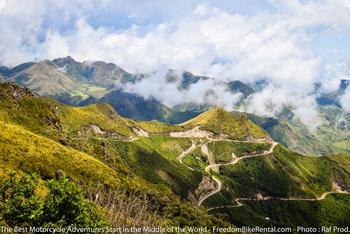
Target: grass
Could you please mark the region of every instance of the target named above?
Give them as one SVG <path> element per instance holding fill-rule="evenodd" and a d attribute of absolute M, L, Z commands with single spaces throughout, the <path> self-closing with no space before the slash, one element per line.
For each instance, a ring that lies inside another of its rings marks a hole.
<path fill-rule="evenodd" d="M 296 153 L 291 152 L 282 146 L 277 146 L 272 155 L 270 155 L 244 160 L 233 166 L 222 167 L 221 172 L 226 185 L 236 194 L 239 194 L 244 197 L 251 197 L 258 193 L 268 196 L 275 196 L 286 197 L 290 196 L 309 197 L 319 196 L 322 192 L 330 191 L 332 187 L 332 181 L 343 184 L 350 184 L 350 177 L 346 170 L 350 170 L 348 166 L 339 163 L 343 160 L 336 162 L 330 157 L 319 158 L 302 156 Z"/>
<path fill-rule="evenodd" d="M 201 180 L 201 173 L 188 170 L 185 166 L 179 163 L 176 159 L 180 152 L 187 149 L 190 143 L 185 140 L 172 139 L 168 137 L 163 137 L 160 136 L 156 137 L 145 138 L 132 142 L 119 142 L 115 141 L 111 146 L 115 150 L 117 154 L 127 165 L 134 174 L 152 183 L 163 187 L 164 189 L 169 188 L 177 194 L 185 198 L 188 196 L 188 192 L 196 189 Z M 171 148 L 176 151 L 170 153 Z"/>
<path fill-rule="evenodd" d="M 183 158 L 183 162 L 190 167 L 198 171 L 204 171 L 206 166 L 207 166 L 207 162 L 208 160 L 206 156 L 202 154 L 200 147 L 197 148 Z"/>
<path fill-rule="evenodd" d="M 222 109 L 216 109 L 211 109 L 186 122 L 182 123 L 181 126 L 190 126 L 192 127 L 200 125 L 205 130 L 211 131 L 219 135 L 223 133 L 229 135 L 233 139 L 246 139 L 251 137 L 256 138 L 263 138 L 267 136 L 264 130 L 254 124 L 243 115 L 234 113 L 229 113 Z"/>
<path fill-rule="evenodd" d="M 267 150 L 270 148 L 270 144 L 266 143 L 251 143 L 237 142 L 219 141 L 209 142 L 208 146 L 215 158 L 216 162 L 228 162 L 232 160 L 232 153 L 233 153 L 238 157 L 244 156 L 248 154 L 256 154 L 261 153 L 265 150 Z"/>
<path fill-rule="evenodd" d="M 266 137 L 266 133 L 240 115 L 233 115 L 219 109 L 213 109 L 180 126 L 172 126 L 153 121 L 149 122 L 129 120 L 118 115 L 110 105 L 98 104 L 85 107 L 73 107 L 61 104 L 50 99 L 37 97 L 22 89 L 1 84 L 0 93 L 0 177 L 5 177 L 13 172 L 37 172 L 43 181 L 54 177 L 57 171 L 63 170 L 66 175 L 86 189 L 99 185 L 108 189 L 122 186 L 128 190 L 135 190 L 148 195 L 160 202 L 161 213 L 169 223 L 178 225 L 212 223 L 214 219 L 203 210 L 193 206 L 186 199 L 198 186 L 202 179 L 207 160 L 198 147 L 183 159 L 184 163 L 196 169 L 192 171 L 177 161 L 177 157 L 191 146 L 190 138 L 171 138 L 168 133 L 174 131 L 182 131 L 198 125 L 219 135 L 224 133 L 235 139 L 257 138 Z M 205 202 L 207 206 L 223 204 L 230 204 L 235 197 L 250 197 L 258 194 L 286 197 L 288 196 L 313 197 L 331 189 L 334 180 L 345 189 L 350 190 L 350 158 L 347 154 L 318 158 L 306 157 L 293 152 L 282 146 L 277 146 L 273 154 L 244 160 L 235 165 L 221 167 L 219 175 L 225 186 L 222 192 L 210 198 Z M 269 148 L 270 144 L 256 143 L 222 142 L 209 143 L 209 148 L 213 153 L 217 162 L 229 162 L 233 151 L 238 157 L 249 153 L 256 153 Z M 267 208 L 259 205 L 245 207 L 236 219 L 230 219 L 240 224 L 246 219 L 249 224 L 264 222 Z M 85 127 L 92 124 L 99 126 L 102 130 L 119 134 L 124 140 L 116 137 L 83 131 Z M 133 127 L 139 127 L 150 133 L 150 137 L 144 137 L 132 142 L 124 141 L 134 135 Z M 335 200 L 323 207 L 333 208 L 344 218 L 338 202 L 348 202 L 341 197 L 334 196 Z M 286 208 L 281 204 L 271 206 L 278 213 L 290 219 L 289 214 L 284 214 Z M 327 214 L 326 208 L 319 208 L 320 215 L 316 218 L 323 218 L 322 214 Z M 298 205 L 295 209 L 303 217 L 303 208 Z"/>
<path fill-rule="evenodd" d="M 58 138 L 63 137 L 70 134 L 77 137 L 79 131 L 83 128 L 90 125 L 95 125 L 100 127 L 104 131 L 115 133 L 124 137 L 135 136 L 132 127 L 139 127 L 152 134 L 166 134 L 172 131 L 180 131 L 184 129 L 183 127 L 173 126 L 154 121 L 149 122 L 129 120 L 119 116 L 112 106 L 103 103 L 90 105 L 83 107 L 74 107 L 62 104 L 48 98 L 44 98 L 33 96 L 28 92 L 23 92 L 23 89 L 3 83 L 0 87 L 0 116 L 2 120 L 23 126 L 29 130 L 42 135 Z M 17 98 L 13 97 L 13 92 L 22 94 Z"/>
<path fill-rule="evenodd" d="M 134 143 L 143 147 L 147 146 L 149 148 L 155 149 L 159 154 L 163 155 L 168 159 L 173 161 L 177 161 L 177 158 L 180 154 L 191 146 L 191 142 L 190 139 L 186 138 L 174 138 L 167 136 L 152 136 L 154 137 L 146 138 L 142 138 Z"/>
<path fill-rule="evenodd" d="M 116 186 L 122 182 L 121 177 L 117 172 L 111 169 L 104 164 L 93 157 L 68 147 L 64 147 L 56 142 L 30 132 L 18 126 L 0 121 L 0 144 L 1 151 L 0 152 L 1 168 L 3 172 L 8 170 L 28 172 L 36 172 L 44 178 L 53 178 L 58 170 L 62 170 L 66 175 L 83 184 L 105 184 L 111 186 Z"/>
<path fill-rule="evenodd" d="M 185 127 L 170 125 L 156 121 L 131 121 L 132 123 L 132 125 L 139 127 L 148 132 L 152 134 L 160 134 L 165 135 L 171 132 L 183 131 L 187 129 Z"/>
<path fill-rule="evenodd" d="M 111 106 L 101 103 L 103 104 L 94 104 L 89 106 L 83 107 L 78 107 L 62 106 L 59 108 L 58 115 L 62 123 L 63 131 L 68 132 L 72 132 L 79 131 L 83 126 L 92 125 L 97 125 L 103 130 L 117 133 L 123 136 L 129 136 L 134 135 L 133 131 L 129 126 L 129 121 L 119 116 Z"/>
<path fill-rule="evenodd" d="M 217 216 L 226 217 L 226 220 L 236 224 L 238 226 L 256 226 L 267 227 L 271 226 L 288 227 L 296 228 L 297 226 L 312 227 L 326 227 L 333 226 L 344 227 L 348 226 L 350 219 L 348 214 L 350 213 L 350 196 L 348 195 L 338 194 L 327 196 L 327 198 L 321 201 L 284 201 L 272 200 L 260 202 L 245 202 L 243 207 L 215 210 L 211 212 Z M 331 233 L 340 233 L 338 232 L 328 232 Z M 265 219 L 269 216 L 269 220 Z"/>

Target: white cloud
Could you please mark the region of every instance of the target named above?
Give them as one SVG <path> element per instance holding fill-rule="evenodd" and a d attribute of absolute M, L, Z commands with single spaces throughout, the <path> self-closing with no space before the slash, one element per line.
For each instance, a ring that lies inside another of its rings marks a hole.
<path fill-rule="evenodd" d="M 175 71 L 174 75 L 178 78 L 169 83 L 165 78 L 168 72 L 168 69 L 160 69 L 152 75 L 141 80 L 141 81 L 134 84 L 128 84 L 123 87 L 124 90 L 142 95 L 146 98 L 154 98 L 171 107 L 185 103 L 206 104 L 210 104 L 208 105 L 223 107 L 228 110 L 233 110 L 233 105 L 239 101 L 241 94 L 237 93 L 233 94 L 228 91 L 226 86 L 217 81 L 212 79 L 200 80 L 194 85 L 190 85 L 188 89 L 179 89 L 182 79 L 183 73 L 179 71 Z"/>
<path fill-rule="evenodd" d="M 155 75 L 126 89 L 148 97 L 151 95 L 169 105 L 175 105 L 184 100 L 195 101 L 200 103 L 205 101 L 229 108 L 236 102 L 238 97 L 227 92 L 224 87 L 210 80 L 200 82 L 187 91 L 180 92 L 176 88 L 176 84 L 165 83 L 162 77 L 165 68 L 172 68 L 214 77 L 222 81 L 239 80 L 250 82 L 264 78 L 271 82 L 267 89 L 253 96 L 247 109 L 252 112 L 273 115 L 287 105 L 295 107 L 295 113 L 306 122 L 311 123 L 316 119 L 314 97 L 308 95 L 313 89 L 314 82 L 321 82 L 325 91 L 335 90 L 345 73 L 334 65 L 326 65 L 323 58 L 315 56 L 309 45 L 312 41 L 311 33 L 321 35 L 323 31 L 350 30 L 350 3 L 346 0 L 301 1 L 291 0 L 269 0 L 277 11 L 263 11 L 253 15 L 233 13 L 224 7 L 220 8 L 215 7 L 215 2 L 211 1 L 211 5 L 184 1 L 174 7 L 172 20 L 165 20 L 159 23 L 159 18 L 169 19 L 158 12 L 170 12 L 171 8 L 166 8 L 162 1 L 156 2 L 160 7 L 150 7 L 149 2 L 97 0 L 87 2 L 82 0 L 46 1 L 42 0 L 20 1 L 12 0 L 1 19 L 0 30 L 0 64 L 15 65 L 29 60 L 40 59 L 49 59 L 69 55 L 78 60 L 102 60 L 115 63 L 130 72 L 149 72 L 158 71 Z M 130 21 L 135 19 L 139 22 L 153 14 L 162 15 L 152 24 L 140 26 L 135 25 L 127 29 L 118 29 L 111 27 L 96 26 L 90 16 L 120 10 L 127 13 Z M 211 88 L 215 91 L 211 96 L 207 93 Z M 182 9 L 189 9 L 185 14 Z"/>
<path fill-rule="evenodd" d="M 350 114 L 350 85 L 345 91 L 345 92 L 340 98 L 340 103 L 342 107 L 346 112 Z"/>
<path fill-rule="evenodd" d="M 106 28 L 93 29 L 82 17 L 78 20 L 72 33 L 64 35 L 52 30 L 47 33 L 46 41 L 42 44 L 40 52 L 45 58 L 53 58 L 68 54 L 80 60 L 89 60 L 100 59 L 114 62 L 132 72 L 150 72 L 165 67 L 187 70 L 197 74 L 204 74 L 224 80 L 240 79 L 246 81 L 250 81 L 267 77 L 276 82 L 283 83 L 287 82 L 302 87 L 309 87 L 315 81 L 320 63 L 320 59 L 312 55 L 311 51 L 303 46 L 306 41 L 303 33 L 291 31 L 282 23 L 273 21 L 269 15 L 263 15 L 248 17 L 230 14 L 224 11 L 205 5 L 199 5 L 192 13 L 175 23 L 170 22 L 159 25 L 144 35 L 140 32 L 141 29 L 135 26 L 126 31 L 116 32 Z"/>
<path fill-rule="evenodd" d="M 295 115 L 304 123 L 312 129 L 313 129 L 318 125 L 319 121 L 318 116 L 317 105 L 314 97 L 306 94 L 301 90 L 295 89 L 286 85 L 278 85 L 271 83 L 261 91 L 254 94 L 250 96 L 245 105 L 240 108 L 240 110 L 262 116 L 271 117 L 276 117 L 284 108 L 288 108 L 292 110 Z"/>
<path fill-rule="evenodd" d="M 342 62 L 338 63 L 328 64 L 325 65 L 325 73 L 324 78 L 322 81 L 322 91 L 329 93 L 330 92 L 336 92 L 339 88 L 341 80 L 350 80 L 350 68 L 349 64 Z"/>

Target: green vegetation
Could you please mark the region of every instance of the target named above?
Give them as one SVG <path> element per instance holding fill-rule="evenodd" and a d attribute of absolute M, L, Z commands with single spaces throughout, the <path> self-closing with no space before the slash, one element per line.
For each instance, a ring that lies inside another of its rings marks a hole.
<path fill-rule="evenodd" d="M 291 196 L 298 197 L 312 197 L 319 196 L 321 193 L 332 190 L 332 181 L 347 187 L 350 184 L 349 165 L 340 164 L 343 160 L 339 158 L 339 163 L 334 162 L 334 157 L 317 158 L 313 157 L 306 157 L 292 152 L 281 146 L 277 146 L 273 154 L 244 160 L 233 166 L 221 167 L 221 173 L 225 183 L 234 194 L 238 194 L 243 197 L 253 197 L 258 193 L 267 196 L 287 197 Z"/>
<path fill-rule="evenodd" d="M 62 106 L 57 113 L 62 125 L 63 131 L 66 132 L 76 132 L 80 130 L 84 126 L 95 125 L 101 128 L 102 131 L 106 131 L 113 132 L 119 134 L 123 136 L 127 136 L 134 135 L 132 131 L 129 126 L 130 125 L 129 121 L 119 116 L 112 107 L 106 104 L 95 104 L 90 106 L 84 107 L 78 107 Z"/>
<path fill-rule="evenodd" d="M 133 123 L 134 125 L 139 127 L 148 132 L 154 134 L 166 134 L 172 132 L 182 131 L 186 130 L 186 128 L 181 126 L 178 126 L 170 125 L 156 121 L 147 121 L 149 122 L 143 121 L 134 121 Z"/>
<path fill-rule="evenodd" d="M 36 133 L 56 139 L 67 138 L 67 136 L 76 137 L 87 134 L 92 125 L 99 127 L 102 132 L 105 132 L 105 135 L 114 135 L 120 138 L 134 136 L 133 127 L 138 127 L 143 129 L 150 133 L 158 134 L 160 133 L 164 134 L 173 131 L 182 131 L 184 127 L 172 126 L 155 121 L 147 122 L 137 121 L 126 119 L 118 115 L 112 106 L 104 103 L 96 104 L 84 107 L 77 107 L 67 106 L 47 98 L 43 98 L 32 95 L 29 90 L 23 89 L 13 84 L 4 83 L 0 85 L 0 114 L 1 120 L 24 126 L 27 129 Z"/>
<path fill-rule="evenodd" d="M 350 220 L 349 216 L 350 208 L 350 196 L 348 195 L 337 194 L 327 196 L 327 198 L 321 201 L 284 201 L 272 200 L 257 202 L 246 201 L 244 206 L 236 208 L 220 209 L 211 212 L 217 216 L 224 217 L 228 221 L 234 223 L 238 226 L 245 226 L 247 225 L 267 227 L 271 226 L 288 227 L 296 228 L 297 226 L 312 227 L 332 226 L 347 227 Z M 338 233 L 340 232 L 333 231 L 330 233 Z M 270 219 L 266 219 L 267 216 Z"/>
<path fill-rule="evenodd" d="M 239 139 L 262 138 L 267 137 L 267 134 L 260 128 L 254 124 L 243 115 L 233 113 L 229 113 L 222 109 L 210 109 L 209 111 L 205 112 L 190 120 L 181 124 L 181 126 L 192 126 L 192 127 L 200 125 L 202 129 L 206 130 L 211 131 L 218 135 L 222 134 L 226 134 L 233 139 Z"/>
<path fill-rule="evenodd" d="M 345 152 L 349 152 L 350 148 L 350 144 L 349 140 L 350 134 L 349 128 L 350 124 L 350 115 L 346 113 L 339 107 L 332 105 L 325 106 L 320 106 L 318 110 L 320 114 L 319 116 L 319 123 L 316 129 L 312 131 L 299 120 L 291 114 L 290 110 L 286 109 L 284 114 L 280 115 L 278 119 L 261 117 L 251 114 L 246 114 L 248 118 L 268 132 L 272 138 L 288 147 L 288 148 L 305 155 L 313 155 L 322 156 Z"/>
<path fill-rule="evenodd" d="M 211 151 L 215 157 L 216 162 L 228 162 L 232 160 L 232 153 L 233 153 L 238 157 L 244 156 L 250 154 L 258 154 L 262 153 L 266 150 L 269 150 L 271 146 L 269 143 L 250 143 L 240 142 L 220 141 L 209 142 L 208 146 Z"/>
<path fill-rule="evenodd" d="M 226 226 L 226 220 L 234 224 L 244 224 L 242 220 L 252 213 L 252 218 L 247 220 L 247 225 L 254 224 L 254 219 L 264 224 L 268 209 L 263 205 L 253 205 L 245 207 L 240 216 L 233 220 L 231 215 L 213 217 L 203 208 L 196 207 L 190 200 L 195 200 L 194 195 L 204 175 L 208 160 L 199 147 L 183 158 L 184 165 L 179 162 L 177 158 L 180 154 L 190 148 L 194 139 L 169 137 L 169 132 L 182 131 L 200 125 L 202 129 L 212 131 L 218 139 L 223 136 L 235 139 L 248 139 L 250 143 L 242 142 L 215 141 L 207 144 L 217 162 L 230 162 L 233 152 L 239 157 L 249 154 L 258 154 L 270 148 L 270 143 L 256 143 L 255 138 L 269 138 L 265 132 L 241 115 L 228 113 L 220 109 L 213 109 L 179 126 L 173 126 L 153 121 L 149 122 L 132 120 L 121 117 L 111 106 L 103 103 L 82 107 L 71 107 L 49 99 L 32 95 L 29 91 L 12 84 L 1 84 L 0 92 L 0 180 L 5 182 L 1 185 L 0 223 L 9 226 L 22 222 L 26 225 L 39 224 L 54 226 L 65 225 L 143 225 L 148 222 L 157 225 L 179 225 Z M 234 165 L 220 167 L 220 173 L 214 175 L 223 181 L 224 190 L 206 200 L 204 205 L 208 207 L 225 204 L 230 205 L 236 197 L 254 197 L 259 193 L 265 196 L 296 197 L 315 197 L 326 191 L 330 191 L 335 183 L 344 190 L 350 190 L 350 155 L 342 154 L 324 158 L 306 157 L 293 152 L 282 146 L 277 146 L 272 154 L 243 160 Z M 326 207 L 337 212 L 329 219 L 330 224 L 338 215 L 344 217 L 344 210 L 339 210 L 342 204 L 349 201 L 341 195 L 327 198 L 327 204 L 318 209 L 321 214 L 313 218 L 318 219 L 327 214 Z M 293 208 L 300 217 L 294 220 L 276 220 L 282 224 L 295 223 L 302 217 L 309 217 L 304 214 L 304 202 L 299 204 Z M 271 201 L 273 208 L 282 214 L 286 209 L 281 201 L 277 202 Z M 134 129 L 147 131 L 149 137 L 138 136 Z M 134 212 L 129 212 L 131 201 L 137 201 Z M 65 177 L 55 180 L 61 172 Z M 14 172 L 21 176 L 11 177 Z M 38 177 L 28 176 L 34 172 Z M 190 171 L 186 165 L 196 169 Z"/>
<path fill-rule="evenodd" d="M 167 137 L 158 136 L 158 137 L 143 138 L 143 139 L 128 143 L 116 141 L 112 143 L 112 148 L 116 151 L 118 156 L 123 160 L 134 174 L 143 178 L 151 183 L 165 186 L 171 188 L 176 193 L 185 198 L 188 196 L 188 192 L 196 189 L 201 180 L 201 173 L 188 170 L 185 166 L 179 163 L 176 158 L 182 151 L 187 149 L 190 144 L 189 140 L 184 139 L 180 140 Z"/>
<path fill-rule="evenodd" d="M 91 156 L 60 144 L 54 141 L 30 132 L 17 125 L 9 124 L 0 121 L 0 127 L 3 131 L 0 131 L 0 171 L 16 171 L 35 172 L 45 178 L 53 178 L 57 170 L 64 170 L 69 176 L 82 183 L 99 183 L 113 185 L 118 184 L 121 178 L 116 171 L 113 170 L 98 160 Z"/>
<path fill-rule="evenodd" d="M 38 194 L 38 190 L 43 188 L 39 188 L 38 183 L 38 178 L 34 175 L 24 175 L 20 177 L 12 175 L 8 180 L 2 182 L 0 189 L 0 223 L 3 222 L 6 226 L 15 227 L 13 226 L 26 227 L 104 227 L 106 224 L 103 220 L 101 212 L 96 205 L 84 198 L 82 189 L 78 186 L 64 177 L 57 180 L 50 180 L 43 186 L 46 191 L 47 194 L 43 195 Z"/>
<path fill-rule="evenodd" d="M 196 170 L 201 171 L 203 172 L 206 166 L 207 166 L 208 160 L 206 156 L 202 154 L 200 147 L 197 148 L 183 158 L 183 162 L 190 167 Z"/>

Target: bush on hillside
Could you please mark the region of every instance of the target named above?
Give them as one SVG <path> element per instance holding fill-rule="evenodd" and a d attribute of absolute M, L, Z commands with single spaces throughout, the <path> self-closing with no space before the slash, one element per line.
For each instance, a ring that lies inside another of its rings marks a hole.
<path fill-rule="evenodd" d="M 38 179 L 36 175 L 24 175 L 19 177 L 14 175 L 5 181 L 0 187 L 0 221 L 11 227 L 17 226 L 24 227 L 34 226 L 51 227 L 101 227 L 105 225 L 97 206 L 85 199 L 81 188 L 74 183 L 63 177 L 57 180 L 53 179 L 47 182 L 47 186 L 48 192 L 46 196 L 39 196 L 38 193 L 39 188 L 38 183 Z"/>

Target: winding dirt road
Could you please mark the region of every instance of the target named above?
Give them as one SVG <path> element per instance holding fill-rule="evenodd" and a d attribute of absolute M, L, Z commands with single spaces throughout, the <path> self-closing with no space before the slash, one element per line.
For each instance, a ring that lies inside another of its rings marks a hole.
<path fill-rule="evenodd" d="M 220 171 L 219 170 L 219 167 L 224 166 L 232 165 L 236 164 L 241 160 L 248 158 L 256 157 L 261 156 L 267 155 L 273 153 L 274 148 L 279 144 L 276 142 L 271 142 L 271 146 L 269 150 L 265 152 L 260 154 L 256 154 L 239 157 L 235 157 L 234 153 L 233 156 L 233 160 L 227 163 L 213 164 L 208 165 L 205 169 L 206 172 L 210 174 L 211 169 L 212 170 L 216 172 Z M 198 206 L 201 206 L 203 202 L 209 198 L 222 190 L 222 181 L 218 178 L 217 177 L 212 175 L 212 179 L 216 182 L 217 186 L 217 188 L 209 193 L 200 198 L 198 202 Z M 209 155 L 210 153 L 206 151 L 202 151 L 204 154 Z"/>
<path fill-rule="evenodd" d="M 291 197 L 287 198 L 275 197 L 264 197 L 259 199 L 255 198 L 236 198 L 235 201 L 238 204 L 234 205 L 230 205 L 213 207 L 208 209 L 208 211 L 216 209 L 233 208 L 235 208 L 243 206 L 243 204 L 239 201 L 263 201 L 272 200 L 291 201 L 320 201 L 325 199 L 328 195 L 333 194 L 349 194 L 350 196 L 350 192 L 346 191 L 340 191 L 331 191 L 325 192 L 318 197 L 314 198 L 301 198 Z"/>
<path fill-rule="evenodd" d="M 206 132 L 202 133 L 198 126 L 194 129 L 177 135 L 174 134 L 174 137 L 206 138 L 207 142 L 197 144 L 192 139 L 192 145 L 186 150 L 181 153 L 177 158 L 181 164 L 185 165 L 188 169 L 193 171 L 194 169 L 182 162 L 183 158 L 198 147 L 200 147 L 203 154 L 207 156 L 209 165 L 205 167 L 205 172 L 209 174 L 214 182 L 216 183 L 215 189 L 206 194 L 202 195 L 199 199 L 197 205 L 200 206 L 210 197 L 218 193 L 222 190 L 223 184 L 221 180 L 216 176 L 211 174 L 211 172 L 219 173 L 219 168 L 222 166 L 235 165 L 241 160 L 249 158 L 257 157 L 271 154 L 278 143 L 273 141 L 268 143 L 272 144 L 269 150 L 262 153 L 249 155 L 238 157 L 232 152 L 232 161 L 225 163 L 215 163 L 215 158 L 208 148 L 208 143 L 216 141 L 228 141 L 232 142 L 253 143 L 266 143 L 266 140 L 247 141 L 241 140 L 235 140 L 223 138 L 222 139 L 212 138 L 211 135 Z M 237 198 L 234 200 L 237 204 L 231 205 L 220 206 L 209 208 L 208 210 L 220 209 L 225 208 L 235 208 L 240 207 L 244 205 L 241 201 L 263 201 L 275 199 L 275 200 L 290 201 L 317 201 L 324 200 L 328 195 L 333 194 L 350 194 L 350 192 L 341 190 L 341 187 L 336 187 L 334 190 L 322 193 L 320 196 L 313 198 L 303 198 L 291 197 L 287 198 L 277 197 L 247 198 Z"/>

